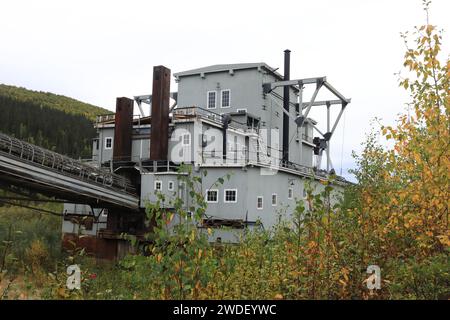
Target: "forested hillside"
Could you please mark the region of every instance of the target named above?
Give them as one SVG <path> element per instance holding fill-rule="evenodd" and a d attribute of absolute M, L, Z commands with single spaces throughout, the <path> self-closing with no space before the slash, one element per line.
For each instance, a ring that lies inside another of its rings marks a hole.
<path fill-rule="evenodd" d="M 22 88 L 0 84 L 0 131 L 43 147 L 76 158 L 80 157 L 85 158 L 91 156 L 91 141 L 95 136 L 95 131 L 92 122 L 98 114 L 110 113 L 108 110 L 78 101 L 67 97 L 46 92 L 33 91 Z"/>
<path fill-rule="evenodd" d="M 54 151 L 74 157 L 90 158 L 91 154 L 92 139 L 96 133 L 92 123 L 97 114 L 110 113 L 107 110 L 63 96 L 50 93 L 33 91 L 22 88 L 0 84 L 0 131 Z M 45 275 L 38 270 L 39 266 L 51 266 L 54 262 L 62 259 L 61 242 L 61 218 L 55 215 L 45 214 L 38 210 L 57 213 L 62 212 L 62 205 L 58 203 L 24 202 L 34 209 L 13 206 L 0 200 L 0 301 L 7 295 L 13 297 L 17 289 L 9 288 L 11 283 L 15 286 L 22 286 L 26 282 L 13 276 L 7 281 L 3 281 L 5 272 L 9 274 L 31 274 L 33 278 L 41 278 Z M 0 188 L 0 197 L 17 196 L 9 193 Z M 32 297 L 40 294 L 32 290 L 26 297 Z M 23 298 L 18 292 L 16 298 Z"/>

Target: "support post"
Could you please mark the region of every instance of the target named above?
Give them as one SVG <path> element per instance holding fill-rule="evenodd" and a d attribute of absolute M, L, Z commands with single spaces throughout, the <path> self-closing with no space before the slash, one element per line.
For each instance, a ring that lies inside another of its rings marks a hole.
<path fill-rule="evenodd" d="M 327 144 L 327 151 L 326 149 L 327 157 L 327 172 L 331 171 L 330 170 L 330 139 L 328 139 Z M 330 131 L 330 104 L 327 104 L 327 133 L 331 132 Z"/>
<path fill-rule="evenodd" d="M 298 126 L 303 126 L 304 121 L 306 120 L 313 105 L 320 89 L 322 87 L 323 83 L 322 81 L 318 80 L 316 84 L 316 88 L 312 96 L 309 104 L 305 112 L 305 114 L 297 118 L 296 122 Z"/>
<path fill-rule="evenodd" d="M 299 88 L 298 98 L 299 108 L 299 115 L 298 113 L 297 117 L 302 117 L 303 112 L 302 108 L 303 98 L 303 85 L 300 85 Z M 303 126 L 299 127 L 297 125 L 296 131 L 297 129 L 297 134 L 299 129 L 300 131 L 300 163 L 303 164 L 303 160 L 302 156 L 303 152 Z"/>

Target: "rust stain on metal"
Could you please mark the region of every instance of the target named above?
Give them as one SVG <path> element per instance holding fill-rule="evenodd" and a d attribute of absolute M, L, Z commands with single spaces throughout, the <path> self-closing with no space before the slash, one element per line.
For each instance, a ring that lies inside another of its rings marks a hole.
<path fill-rule="evenodd" d="M 133 115 L 133 100 L 125 97 L 120 97 L 116 99 L 115 127 L 114 134 L 113 161 L 131 161 L 132 145 L 132 137 Z"/>
<path fill-rule="evenodd" d="M 150 155 L 150 160 L 167 160 L 168 156 L 168 142 L 169 138 L 168 134 L 169 122 L 170 84 L 171 70 L 163 66 L 155 66 L 153 70 L 153 83 L 151 115 L 151 132 Z"/>
<path fill-rule="evenodd" d="M 85 252 L 89 255 L 94 256 L 99 259 L 109 260 L 113 260 L 117 259 L 118 255 L 117 249 L 118 247 L 118 240 L 103 239 L 95 236 L 85 236 L 81 237 L 76 234 L 65 233 L 63 236 L 62 245 L 63 249 L 72 251 L 76 248 L 85 248 Z"/>

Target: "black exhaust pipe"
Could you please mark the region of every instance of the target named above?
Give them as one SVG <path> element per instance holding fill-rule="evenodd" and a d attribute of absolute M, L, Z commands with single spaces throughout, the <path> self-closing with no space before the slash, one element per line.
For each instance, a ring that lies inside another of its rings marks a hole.
<path fill-rule="evenodd" d="M 289 118 L 287 114 L 283 112 L 283 138 L 282 159 L 283 163 L 287 164 L 289 160 Z M 290 50 L 286 49 L 284 52 L 284 81 L 290 80 Z M 290 86 L 283 86 L 283 109 L 289 113 L 289 92 Z"/>

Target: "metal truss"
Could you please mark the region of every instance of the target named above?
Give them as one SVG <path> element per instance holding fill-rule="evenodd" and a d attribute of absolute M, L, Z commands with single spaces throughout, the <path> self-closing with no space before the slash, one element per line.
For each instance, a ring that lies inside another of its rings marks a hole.
<path fill-rule="evenodd" d="M 312 107 L 322 106 L 326 106 L 327 110 L 327 132 L 323 133 L 313 124 L 313 128 L 324 138 L 316 138 L 314 142 L 315 146 L 315 154 L 319 156 L 318 169 L 320 169 L 320 162 L 323 150 L 326 150 L 327 160 L 327 172 L 329 172 L 332 168 L 330 153 L 330 140 L 334 133 L 344 111 L 346 107 L 352 100 L 348 99 L 331 85 L 328 81 L 326 77 L 316 77 L 314 78 L 310 78 L 272 82 L 263 84 L 263 91 L 266 95 L 278 87 L 291 86 L 297 88 L 299 100 L 298 104 L 299 113 L 297 117 L 295 118 L 288 112 L 282 108 L 283 112 L 296 123 L 298 127 L 302 127 L 307 119 Z M 324 87 L 338 99 L 331 100 L 317 101 L 316 100 L 319 91 Z M 315 85 L 316 87 L 314 92 L 309 102 L 303 102 L 303 90 L 306 85 Z M 330 109 L 332 105 L 341 105 L 341 109 L 332 126 L 331 123 Z"/>
<path fill-rule="evenodd" d="M 146 116 L 145 115 L 142 106 L 142 102 L 151 106 L 152 102 L 152 95 L 150 94 L 148 95 L 142 95 L 134 96 L 134 99 L 136 102 L 140 111 L 142 117 Z M 171 92 L 169 97 L 176 101 L 170 106 L 170 111 L 171 113 L 176 106 L 177 104 L 177 99 L 178 93 L 176 92 Z"/>

